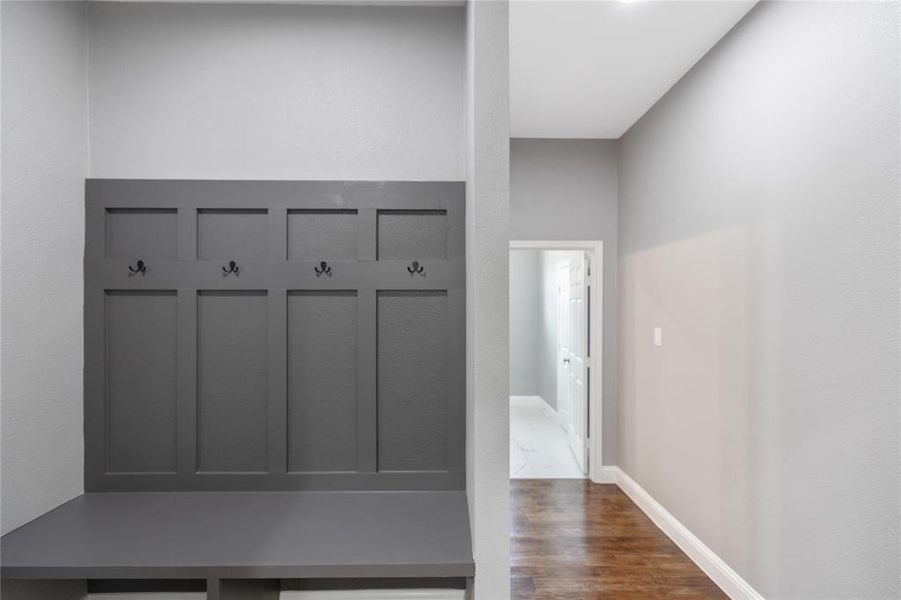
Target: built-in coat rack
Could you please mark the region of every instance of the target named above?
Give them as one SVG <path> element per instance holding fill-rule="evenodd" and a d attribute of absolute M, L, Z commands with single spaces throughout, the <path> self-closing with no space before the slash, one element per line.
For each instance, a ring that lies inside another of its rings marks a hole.
<path fill-rule="evenodd" d="M 364 182 L 113 179 L 86 182 L 85 326 L 85 488 L 91 492 L 266 490 L 462 490 L 465 486 L 465 352 L 459 332 L 465 325 L 465 185 L 460 182 Z"/>

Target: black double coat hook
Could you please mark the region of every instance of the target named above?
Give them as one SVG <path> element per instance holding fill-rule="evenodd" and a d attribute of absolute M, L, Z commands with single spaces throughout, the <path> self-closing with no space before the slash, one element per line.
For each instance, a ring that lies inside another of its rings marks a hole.
<path fill-rule="evenodd" d="M 137 260 L 134 266 L 129 266 L 128 269 L 131 275 L 134 275 L 139 273 L 143 276 L 146 272 L 146 266 L 143 260 Z"/>
<path fill-rule="evenodd" d="M 417 274 L 424 276 L 424 266 L 419 263 L 419 262 L 415 260 L 407 267 L 407 271 L 410 273 L 411 277 Z"/>
<path fill-rule="evenodd" d="M 228 276 L 229 274 L 233 274 L 238 277 L 239 273 L 239 268 L 236 262 L 232 260 L 228 264 L 227 266 L 222 266 L 223 276 Z"/>
<path fill-rule="evenodd" d="M 332 268 L 328 265 L 326 261 L 321 261 L 318 267 L 314 267 L 314 271 L 317 277 L 321 277 L 322 275 L 326 275 L 331 278 L 332 274 Z"/>

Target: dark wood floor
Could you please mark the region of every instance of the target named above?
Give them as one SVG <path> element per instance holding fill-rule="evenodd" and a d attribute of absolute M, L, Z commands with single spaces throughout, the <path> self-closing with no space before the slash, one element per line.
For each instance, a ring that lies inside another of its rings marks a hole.
<path fill-rule="evenodd" d="M 511 497 L 513 518 L 511 538 L 511 583 L 513 600 L 662 599 L 666 598 L 723 599 L 728 598 L 673 542 L 666 537 L 617 486 L 593 484 L 585 480 L 559 480 L 511 480 Z"/>

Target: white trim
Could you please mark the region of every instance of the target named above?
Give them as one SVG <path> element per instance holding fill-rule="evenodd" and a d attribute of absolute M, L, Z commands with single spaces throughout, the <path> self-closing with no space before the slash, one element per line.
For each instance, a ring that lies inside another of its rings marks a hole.
<path fill-rule="evenodd" d="M 613 480 L 618 486 L 654 523 L 666 535 L 712 580 L 733 600 L 765 600 L 758 592 L 736 572 L 627 474 L 617 466 L 605 466 L 602 470 L 605 477 Z"/>
<path fill-rule="evenodd" d="M 362 590 L 294 591 L 281 591 L 279 600 L 463 600 L 465 596 L 465 590 L 459 589 L 366 589 Z"/>
<path fill-rule="evenodd" d="M 510 249 L 558 250 L 593 250 L 603 245 L 603 241 L 579 241 L 557 240 L 510 240 Z"/>
<path fill-rule="evenodd" d="M 591 252 L 591 271 L 588 282 L 592 289 L 590 313 L 590 334 L 592 342 L 592 351 L 589 361 L 591 372 L 589 383 L 590 390 L 589 405 L 589 455 L 588 478 L 595 483 L 602 483 L 603 463 L 603 339 L 603 268 L 604 262 L 603 241 L 595 240 L 584 241 L 550 240 L 516 240 L 509 243 L 510 249 L 559 250 L 585 250 Z"/>

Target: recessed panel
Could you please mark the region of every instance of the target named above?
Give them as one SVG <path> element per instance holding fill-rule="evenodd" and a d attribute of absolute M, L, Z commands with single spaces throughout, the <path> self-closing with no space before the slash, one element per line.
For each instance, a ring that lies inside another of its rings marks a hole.
<path fill-rule="evenodd" d="M 378 259 L 385 260 L 426 259 L 445 259 L 447 255 L 447 213 L 443 210 L 379 210 L 378 215 Z"/>
<path fill-rule="evenodd" d="M 352 471 L 356 469 L 357 401 L 357 294 L 351 290 L 326 292 L 293 292 L 288 296 L 288 470 L 304 472 L 323 471 Z"/>
<path fill-rule="evenodd" d="M 465 343 L 464 185 L 460 182 L 132 180 L 87 180 L 85 190 L 85 489 L 91 492 L 246 490 L 383 490 L 460 489 L 465 479 L 463 402 Z M 128 276 L 139 259 L 147 266 L 145 276 Z M 315 277 L 320 261 L 328 262 L 332 276 Z M 221 273 L 231 260 L 237 262 L 239 277 Z M 409 267 L 417 260 L 422 271 Z"/>
<path fill-rule="evenodd" d="M 288 259 L 293 260 L 301 260 L 342 259 L 351 260 L 357 258 L 357 210 L 290 210 L 288 214 Z"/>
<path fill-rule="evenodd" d="M 107 257 L 114 259 L 143 259 L 172 260 L 177 257 L 177 211 L 173 209 L 107 209 Z"/>
<path fill-rule="evenodd" d="M 198 258 L 202 260 L 223 259 L 266 260 L 268 252 L 268 215 L 266 210 L 247 209 L 225 210 L 204 209 L 198 211 L 197 225 L 198 229 L 197 247 Z"/>
<path fill-rule="evenodd" d="M 447 469 L 448 444 L 448 305 L 446 292 L 441 291 L 379 291 L 377 302 L 378 352 L 378 467 L 380 471 L 442 471 Z"/>
<path fill-rule="evenodd" d="M 176 426 L 177 404 L 177 297 L 175 291 L 108 291 L 106 297 L 107 439 L 108 472 L 175 472 L 177 468 L 177 430 Z"/>
<path fill-rule="evenodd" d="M 265 291 L 203 291 L 198 294 L 197 319 L 197 418 L 198 470 L 218 472 L 259 472 L 267 470 L 267 439 L 268 299 Z"/>

